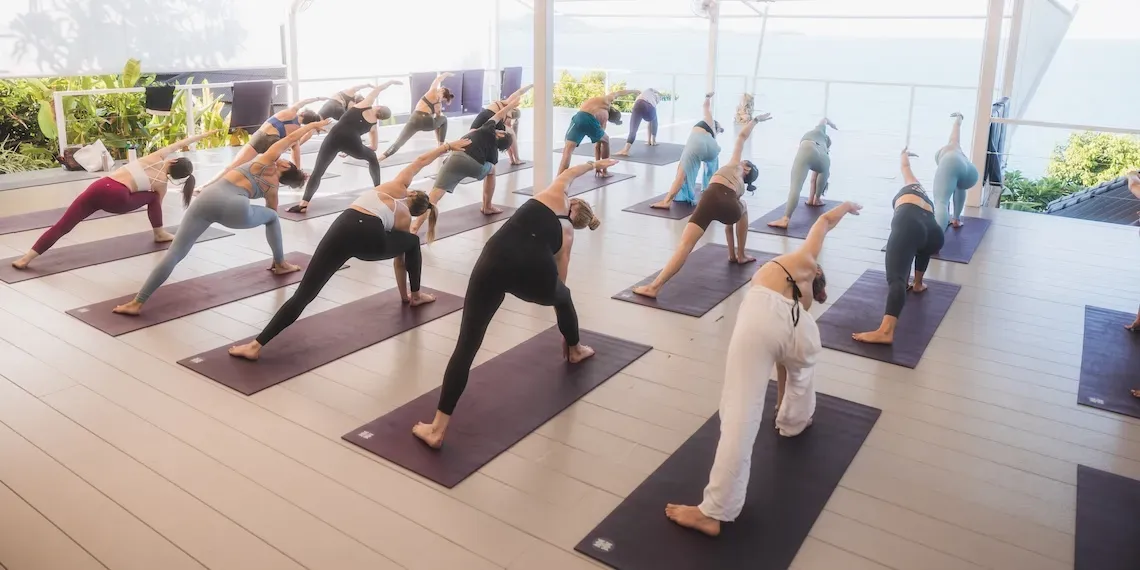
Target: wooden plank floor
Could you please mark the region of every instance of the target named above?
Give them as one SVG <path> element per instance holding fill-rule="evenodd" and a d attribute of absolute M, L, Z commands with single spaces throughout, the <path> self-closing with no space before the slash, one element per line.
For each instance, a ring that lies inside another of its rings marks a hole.
<path fill-rule="evenodd" d="M 135 291 L 160 256 L 138 257 L 0 288 L 0 567 L 8 570 L 109 568 L 114 569 L 589 569 L 598 565 L 572 551 L 575 544 L 716 411 L 725 352 L 742 291 L 699 320 L 611 300 L 609 296 L 658 269 L 669 256 L 685 224 L 620 211 L 666 189 L 676 168 L 624 163 L 614 169 L 637 177 L 586 195 L 604 221 L 599 231 L 578 233 L 569 279 L 583 327 L 653 345 L 655 349 L 452 490 L 446 490 L 339 440 L 342 434 L 438 386 L 459 330 L 458 312 L 247 398 L 186 371 L 175 360 L 257 333 L 293 291 L 286 288 L 113 339 L 64 314 L 64 310 Z M 948 569 L 1059 570 L 1072 567 L 1077 463 L 1140 479 L 1140 421 L 1076 405 L 1084 304 L 1131 311 L 1140 299 L 1140 258 L 1133 229 L 999 210 L 982 248 L 969 266 L 934 261 L 929 276 L 964 287 L 918 367 L 911 370 L 826 350 L 819 369 L 819 391 L 883 409 L 882 416 L 792 564 L 796 570 Z M 889 202 L 899 184 L 892 155 L 837 162 L 829 197 L 862 201 L 864 215 L 845 219 L 829 238 L 822 258 L 834 300 L 867 268 L 880 268 L 890 217 Z M 811 126 L 773 123 L 758 126 L 749 155 L 761 166 L 760 191 L 747 199 L 753 220 L 784 201 L 795 134 Z M 425 247 L 424 285 L 462 296 L 474 259 L 498 224 Z M 181 280 L 264 259 L 270 254 L 261 229 L 197 245 L 171 278 Z M 476 363 L 513 347 L 554 323 L 553 311 L 511 298 L 497 314 Z M 391 264 L 355 262 L 330 281 L 308 315 L 393 287 Z M 66 206 L 85 182 L 0 192 L 1 215 Z M 141 231 L 146 215 L 139 213 L 81 223 L 59 246 Z M 335 215 L 301 223 L 283 222 L 286 249 L 311 252 Z M 338 163 L 322 194 L 369 186 L 366 169 Z M 523 199 L 510 191 L 531 184 L 531 169 L 500 178 L 497 202 L 518 206 Z M 0 236 L 0 258 L 22 254 L 40 234 L 36 231 Z M 750 233 L 750 248 L 785 252 L 798 241 Z M 478 201 L 479 185 L 465 185 L 443 202 L 445 210 Z M 835 134 L 834 155 L 857 152 L 859 132 Z M 687 124 L 662 128 L 661 140 L 684 141 Z M 182 215 L 176 196 L 164 204 L 168 224 Z M 719 226 L 705 240 L 724 243 Z"/>

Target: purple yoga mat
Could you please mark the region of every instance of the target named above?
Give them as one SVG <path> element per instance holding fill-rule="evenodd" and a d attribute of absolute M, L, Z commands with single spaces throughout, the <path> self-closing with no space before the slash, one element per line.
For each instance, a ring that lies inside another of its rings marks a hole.
<path fill-rule="evenodd" d="M 643 141 L 636 141 L 631 148 L 629 156 L 621 156 L 613 154 L 624 147 L 625 141 L 611 137 L 610 146 L 611 158 L 618 160 L 660 166 L 668 165 L 679 161 L 684 149 L 684 145 L 672 143 L 659 143 L 655 146 L 649 146 Z M 585 142 L 573 150 L 574 155 L 591 157 L 595 156 L 594 144 Z M 562 150 L 557 150 L 557 154 L 561 154 Z"/>
<path fill-rule="evenodd" d="M 53 248 L 34 260 L 28 269 L 18 270 L 10 265 L 17 257 L 0 260 L 0 281 L 7 283 L 15 283 L 90 266 L 166 250 L 170 247 L 171 242 L 158 243 L 154 242 L 153 232 L 148 231 L 79 244 L 71 246 Z M 229 232 L 211 227 L 196 240 L 197 243 L 234 235 Z M 165 228 L 172 233 L 177 233 L 177 226 Z"/>
<path fill-rule="evenodd" d="M 991 225 L 991 220 L 983 218 L 978 218 L 962 216 L 963 226 L 959 228 L 947 227 L 945 231 L 945 242 L 939 253 L 935 254 L 932 258 L 950 262 L 968 264 L 979 246 L 981 241 Z M 886 251 L 885 245 L 880 251 Z"/>
<path fill-rule="evenodd" d="M 664 285 L 656 298 L 643 297 L 632 292 L 632 288 L 651 283 L 659 271 L 611 297 L 615 299 L 696 317 L 701 317 L 750 281 L 752 277 L 762 264 L 776 256 L 776 254 L 752 250 L 745 251 L 757 261 L 743 265 L 731 263 L 728 257 L 728 249 L 725 245 L 709 243 L 691 253 L 680 271 Z"/>
<path fill-rule="evenodd" d="M 783 217 L 785 209 L 785 204 L 774 209 L 749 225 L 749 231 L 802 239 L 806 238 L 813 224 L 825 213 L 842 202 L 824 199 L 824 206 L 810 206 L 801 202 L 793 213 L 787 229 L 772 228 L 767 226 L 769 222 L 777 220 Z"/>
<path fill-rule="evenodd" d="M 511 165 L 508 160 L 501 160 L 496 164 L 495 176 L 501 176 L 515 172 L 533 168 L 533 162 L 529 161 L 523 161 L 523 163 L 518 165 Z M 467 184 L 479 181 L 469 177 L 461 180 L 459 184 Z M 427 176 L 431 180 L 437 177 L 438 173 Z"/>
<path fill-rule="evenodd" d="M 1086 305 L 1078 403 L 1080 404 L 1130 416 L 1140 419 L 1140 398 L 1132 397 L 1130 389 L 1140 389 L 1140 332 L 1132 332 L 1122 328 L 1135 320 L 1135 314 L 1094 307 Z"/>
<path fill-rule="evenodd" d="M 380 162 L 381 167 L 387 167 L 404 165 L 412 163 L 420 156 L 431 150 L 431 148 L 425 148 L 426 149 L 407 150 L 396 153 Z M 353 158 L 344 158 L 343 164 L 366 168 L 369 166 L 367 161 Z M 378 156 L 383 152 L 383 148 L 378 152 Z"/>
<path fill-rule="evenodd" d="M 880 325 L 884 312 L 888 289 L 885 273 L 877 270 L 867 270 L 817 321 L 823 347 L 915 369 L 960 289 L 959 285 L 931 280 L 924 280 L 929 289 L 919 294 L 907 291 L 905 305 L 899 317 L 893 345 L 880 345 L 857 342 L 850 336 L 854 333 L 875 330 Z"/>
<path fill-rule="evenodd" d="M 0 218 L 0 235 L 47 228 L 52 226 L 66 213 L 67 207 L 33 212 Z M 119 215 L 100 210 L 87 217 L 84 221 L 94 220 Z M 143 211 L 139 209 L 134 212 Z"/>
<path fill-rule="evenodd" d="M 1078 464 L 1075 546 L 1075 561 L 1074 570 L 1135 570 L 1140 568 L 1140 505 L 1140 481 Z"/>
<path fill-rule="evenodd" d="M 515 212 L 516 208 L 502 205 L 494 205 L 504 211 L 500 213 L 491 215 L 484 215 L 481 210 L 481 204 L 471 204 L 462 207 L 440 212 L 438 219 L 436 231 L 436 241 L 507 219 Z M 427 223 L 425 222 L 420 229 L 419 235 L 422 243 L 426 243 L 427 235 Z"/>
<path fill-rule="evenodd" d="M 576 179 L 567 190 L 567 196 L 572 197 L 587 192 L 620 182 L 634 178 L 634 175 L 622 173 L 611 173 L 611 176 L 607 178 L 597 178 L 592 173 L 588 173 Z M 531 196 L 534 194 L 533 186 L 517 190 L 513 193 Z"/>
<path fill-rule="evenodd" d="M 585 330 L 581 330 L 581 342 L 595 349 L 596 355 L 578 364 L 569 364 L 562 355 L 563 338 L 555 326 L 472 369 L 466 389 L 452 417 L 446 439 L 441 449 L 433 450 L 412 435 L 411 429 L 417 422 L 432 421 L 440 395 L 439 387 L 342 437 L 348 441 L 448 488 L 453 487 L 569 406 L 649 351 L 652 347 Z"/>
<path fill-rule="evenodd" d="M 741 515 L 733 522 L 722 525 L 721 535 L 714 539 L 677 525 L 663 515 L 666 504 L 699 505 L 707 482 L 719 439 L 719 416 L 712 417 L 575 547 L 577 551 L 619 570 L 679 570 L 686 569 L 747 570 L 786 570 L 881 413 L 879 410 L 819 393 L 812 427 L 793 439 L 780 436 L 773 428 L 776 385 L 770 381 L 757 438 L 753 448 L 747 496 Z"/>
<path fill-rule="evenodd" d="M 147 302 L 141 316 L 129 316 L 113 313 L 112 309 L 133 299 L 133 294 L 69 310 L 68 314 L 112 336 L 117 336 L 159 324 L 293 284 L 301 280 L 303 270 L 282 275 L 275 275 L 270 269 L 273 260 L 269 258 L 258 262 L 174 283 L 160 287 Z M 286 261 L 306 268 L 311 258 L 308 254 L 293 252 L 286 255 Z"/>
<path fill-rule="evenodd" d="M 230 356 L 229 346 L 251 342 L 253 336 L 179 361 L 183 366 L 246 395 L 250 395 L 285 381 L 458 310 L 462 307 L 463 299 L 449 294 L 425 288 L 422 291 L 436 295 L 436 302 L 412 308 L 403 303 L 395 288 L 298 320 L 263 348 L 259 362 L 253 362 Z"/>
<path fill-rule="evenodd" d="M 696 209 L 696 205 L 685 202 L 672 202 L 669 209 L 664 209 L 652 208 L 651 205 L 660 201 L 667 195 L 662 194 L 630 206 L 623 209 L 623 211 L 676 220 L 680 220 L 690 216 Z"/>
<path fill-rule="evenodd" d="M 315 195 L 304 213 L 293 213 L 288 211 L 289 208 L 299 204 L 299 202 L 280 205 L 278 209 L 279 218 L 297 222 L 333 214 L 338 214 L 346 209 L 365 191 L 372 187 L 364 187 L 341 193 L 325 195 Z"/>

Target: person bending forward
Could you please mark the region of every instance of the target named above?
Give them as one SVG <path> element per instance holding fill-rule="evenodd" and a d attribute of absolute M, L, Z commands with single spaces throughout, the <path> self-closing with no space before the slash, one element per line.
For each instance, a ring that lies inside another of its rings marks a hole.
<path fill-rule="evenodd" d="M 616 99 L 629 94 L 638 94 L 639 90 L 625 90 L 611 93 L 605 96 L 589 98 L 582 103 L 578 111 L 572 118 L 565 136 L 565 142 L 558 173 L 561 173 L 568 169 L 573 151 L 588 136 L 595 147 L 595 164 L 600 164 L 609 157 L 609 138 L 605 131 L 608 122 L 621 125 L 621 115 L 612 105 Z M 607 168 L 601 167 L 594 175 L 601 177 L 610 177 Z"/>

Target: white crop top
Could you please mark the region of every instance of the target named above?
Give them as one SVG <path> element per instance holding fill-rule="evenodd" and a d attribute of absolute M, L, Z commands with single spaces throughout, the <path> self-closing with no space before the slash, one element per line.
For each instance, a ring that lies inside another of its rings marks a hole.
<path fill-rule="evenodd" d="M 385 203 L 381 199 L 378 192 L 374 190 L 369 190 L 360 195 L 353 203 L 352 205 L 363 209 L 380 218 L 386 231 L 392 231 L 394 224 L 394 211 Z"/>
<path fill-rule="evenodd" d="M 146 191 L 153 191 L 154 181 L 150 177 L 142 163 L 138 161 L 132 161 L 125 164 L 126 169 L 131 175 L 135 183 L 137 191 L 141 192 Z"/>

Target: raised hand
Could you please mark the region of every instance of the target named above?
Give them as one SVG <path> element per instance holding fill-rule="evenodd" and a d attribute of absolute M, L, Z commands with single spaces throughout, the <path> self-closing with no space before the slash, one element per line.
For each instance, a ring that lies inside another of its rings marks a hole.
<path fill-rule="evenodd" d="M 752 121 L 758 123 L 770 120 L 772 117 L 771 113 L 762 113 L 764 114 L 757 115 L 753 117 Z"/>

